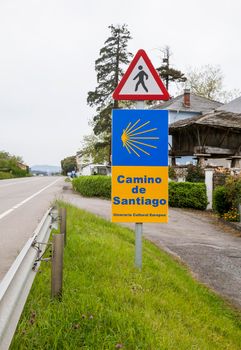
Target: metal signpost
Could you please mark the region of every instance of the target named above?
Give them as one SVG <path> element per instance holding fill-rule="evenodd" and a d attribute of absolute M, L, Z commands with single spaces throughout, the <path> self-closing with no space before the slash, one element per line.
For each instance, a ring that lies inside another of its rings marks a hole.
<path fill-rule="evenodd" d="M 139 50 L 130 65 L 113 94 L 113 98 L 117 100 L 136 100 L 136 109 L 130 109 L 126 110 L 120 109 L 113 110 L 112 117 L 112 222 L 135 222 L 135 264 L 137 268 L 142 268 L 142 231 L 144 222 L 167 222 L 168 218 L 168 112 L 163 110 L 148 110 L 144 109 L 144 100 L 169 100 L 169 95 L 147 55 L 144 50 Z"/>

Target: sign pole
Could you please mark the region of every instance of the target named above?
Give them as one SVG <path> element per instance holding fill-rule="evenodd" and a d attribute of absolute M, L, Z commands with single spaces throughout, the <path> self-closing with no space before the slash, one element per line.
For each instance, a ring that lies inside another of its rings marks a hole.
<path fill-rule="evenodd" d="M 144 50 L 138 50 L 124 75 L 113 93 L 113 100 L 128 100 L 135 101 L 135 107 L 132 109 L 114 109 L 112 112 L 112 222 L 130 222 L 135 223 L 135 267 L 141 269 L 142 267 L 142 244 L 143 222 L 167 222 L 168 200 L 168 111 L 145 110 L 145 100 L 169 100 L 170 96 L 153 65 Z"/>
<path fill-rule="evenodd" d="M 142 242 L 143 228 L 143 224 L 141 223 L 135 223 L 135 266 L 140 269 L 142 268 Z M 136 109 L 141 109 L 141 110 L 145 108 L 145 104 L 144 101 L 136 101 L 135 105 Z"/>

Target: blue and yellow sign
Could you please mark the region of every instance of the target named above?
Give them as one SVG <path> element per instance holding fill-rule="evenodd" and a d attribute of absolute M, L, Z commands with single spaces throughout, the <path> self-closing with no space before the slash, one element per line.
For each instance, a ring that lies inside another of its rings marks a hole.
<path fill-rule="evenodd" d="M 112 119 L 112 222 L 167 222 L 168 208 L 168 112 L 160 110 L 113 110 Z"/>

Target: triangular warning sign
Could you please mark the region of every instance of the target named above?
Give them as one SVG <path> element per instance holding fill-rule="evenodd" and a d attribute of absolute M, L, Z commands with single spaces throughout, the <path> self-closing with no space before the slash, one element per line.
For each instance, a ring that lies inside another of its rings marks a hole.
<path fill-rule="evenodd" d="M 113 99 L 118 100 L 169 100 L 170 98 L 169 94 L 160 78 L 158 74 L 144 50 L 139 50 L 132 61 L 113 94 Z"/>

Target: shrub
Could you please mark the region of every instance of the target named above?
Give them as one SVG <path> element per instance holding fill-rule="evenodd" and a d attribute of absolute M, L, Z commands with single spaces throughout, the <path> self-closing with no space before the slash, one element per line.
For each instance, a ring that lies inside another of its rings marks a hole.
<path fill-rule="evenodd" d="M 231 208 L 232 204 L 228 199 L 227 194 L 227 190 L 225 186 L 217 186 L 214 191 L 213 194 L 213 207 L 216 212 L 221 216 L 225 213 L 227 213 Z"/>
<path fill-rule="evenodd" d="M 233 222 L 237 222 L 240 221 L 240 215 L 237 209 L 236 208 L 232 208 L 226 213 L 224 213 L 223 218 L 227 221 Z"/>
<path fill-rule="evenodd" d="M 204 169 L 197 165 L 188 165 L 187 169 L 187 173 L 186 180 L 188 182 L 192 182 L 197 183 L 206 181 L 205 180 L 205 176 Z"/>
<path fill-rule="evenodd" d="M 234 208 L 238 208 L 239 203 L 241 203 L 241 175 L 236 175 L 234 176 L 230 176 L 226 178 L 225 186 L 227 191 L 227 199 L 232 203 L 232 207 Z"/>
<path fill-rule="evenodd" d="M 216 212 L 227 221 L 239 221 L 238 205 L 241 203 L 241 176 L 230 176 L 226 179 L 225 186 L 219 186 L 214 190 L 213 199 L 213 206 Z"/>
<path fill-rule="evenodd" d="M 173 207 L 188 208 L 192 208 L 196 209 L 205 210 L 207 205 L 206 186 L 202 183 L 183 183 L 169 182 L 169 205 Z M 72 183 L 74 190 L 79 192 L 82 195 L 86 197 L 99 197 L 109 199 L 111 198 L 111 177 L 107 176 L 80 176 L 80 177 L 73 179 Z"/>
<path fill-rule="evenodd" d="M 10 179 L 14 177 L 11 173 L 7 172 L 1 172 L 0 170 L 0 180 L 3 179 Z"/>
<path fill-rule="evenodd" d="M 208 202 L 206 192 L 206 187 L 204 183 L 198 183 L 182 182 L 178 183 L 174 182 L 169 182 L 169 204 L 171 207 L 190 208 L 202 210 L 205 210 Z"/>
<path fill-rule="evenodd" d="M 168 169 L 168 177 L 173 180 L 176 180 L 177 178 L 177 176 L 175 170 L 172 166 L 169 166 Z"/>
<path fill-rule="evenodd" d="M 74 190 L 78 191 L 80 194 L 86 197 L 99 197 L 109 199 L 111 198 L 111 177 L 107 176 L 95 175 L 97 176 L 81 176 L 72 180 L 72 182 Z"/>

